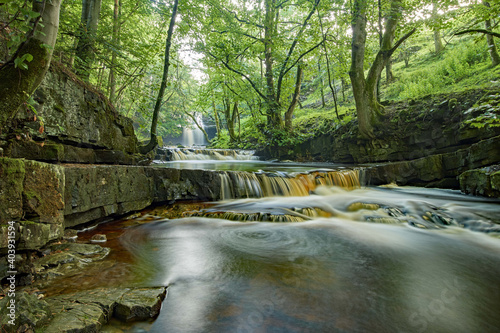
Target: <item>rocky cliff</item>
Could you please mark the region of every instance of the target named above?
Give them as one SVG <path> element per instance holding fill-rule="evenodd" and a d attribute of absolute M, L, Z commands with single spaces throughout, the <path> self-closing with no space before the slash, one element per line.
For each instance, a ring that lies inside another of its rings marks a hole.
<path fill-rule="evenodd" d="M 367 178 L 375 185 L 393 182 L 402 185 L 413 185 L 461 189 L 465 192 L 479 195 L 500 196 L 495 184 L 494 168 L 485 170 L 481 168 L 494 166 L 500 163 L 500 128 L 497 123 L 488 121 L 494 118 L 500 118 L 500 87 L 492 87 L 485 89 L 473 90 L 445 95 L 431 95 L 418 100 L 405 101 L 386 105 L 385 116 L 376 133 L 377 137 L 371 140 L 362 139 L 357 136 L 355 119 L 345 126 L 330 129 L 297 146 L 285 149 L 269 149 L 258 153 L 266 157 L 273 158 L 312 161 L 328 161 L 342 163 L 366 164 L 368 168 Z"/>
<path fill-rule="evenodd" d="M 20 110 L 8 130 L 3 132 L 0 136 L 0 148 L 5 156 L 51 162 L 125 164 L 136 164 L 140 158 L 137 154 L 137 140 L 134 133 L 132 120 L 118 114 L 111 104 L 97 91 L 80 80 L 61 65 L 54 64 L 35 93 L 32 103 Z"/>

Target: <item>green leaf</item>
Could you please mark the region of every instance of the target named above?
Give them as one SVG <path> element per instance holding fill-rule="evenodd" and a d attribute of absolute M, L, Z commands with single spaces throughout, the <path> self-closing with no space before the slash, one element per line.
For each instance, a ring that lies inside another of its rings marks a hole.
<path fill-rule="evenodd" d="M 28 16 L 31 18 L 36 18 L 40 16 L 40 13 L 38 12 L 33 11 L 29 11 Z"/>

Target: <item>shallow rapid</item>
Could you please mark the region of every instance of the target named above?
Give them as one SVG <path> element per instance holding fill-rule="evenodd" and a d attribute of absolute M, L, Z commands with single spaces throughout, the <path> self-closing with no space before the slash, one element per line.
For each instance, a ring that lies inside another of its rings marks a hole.
<path fill-rule="evenodd" d="M 185 218 L 160 220 L 129 229 L 120 239 L 137 260 L 133 275 L 145 285 L 169 285 L 168 294 L 159 317 L 147 330 L 153 332 L 498 332 L 500 324 L 500 202 L 463 195 L 454 191 L 391 187 L 344 189 L 333 186 L 317 186 L 311 196 L 229 200 L 201 209 L 184 213 Z"/>

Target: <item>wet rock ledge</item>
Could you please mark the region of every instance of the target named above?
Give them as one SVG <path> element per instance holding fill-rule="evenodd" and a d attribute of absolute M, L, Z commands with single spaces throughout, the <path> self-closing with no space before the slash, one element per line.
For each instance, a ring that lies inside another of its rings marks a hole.
<path fill-rule="evenodd" d="M 220 196 L 220 178 L 217 172 L 198 170 L 181 170 L 158 167 L 124 166 L 90 165 L 76 164 L 58 165 L 22 159 L 0 158 L 0 256 L 6 252 L 8 221 L 16 221 L 16 250 L 36 250 L 52 240 L 61 239 L 66 228 L 109 217 L 118 216 L 133 211 L 144 209 L 154 203 L 172 202 L 179 200 L 217 200 Z"/>
<path fill-rule="evenodd" d="M 2 331 L 10 332 L 8 328 L 17 328 L 22 331 L 32 332 L 32 328 L 48 333 L 57 333 L 98 332 L 112 317 L 124 322 L 154 319 L 159 313 L 162 301 L 166 298 L 167 289 L 163 287 L 152 287 L 150 288 L 101 288 L 80 292 L 55 296 L 44 299 L 38 299 L 36 295 L 21 292 L 16 295 L 16 304 L 19 309 L 23 309 L 16 318 L 16 325 L 2 325 Z M 7 304 L 8 298 L 0 299 L 0 318 L 7 318 Z"/>

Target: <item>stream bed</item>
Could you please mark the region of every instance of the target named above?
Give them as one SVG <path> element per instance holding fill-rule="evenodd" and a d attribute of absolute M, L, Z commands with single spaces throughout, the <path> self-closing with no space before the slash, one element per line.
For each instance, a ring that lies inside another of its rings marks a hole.
<path fill-rule="evenodd" d="M 341 166 L 310 172 L 311 165 L 284 164 L 283 169 L 262 170 L 263 166 L 272 168 L 272 163 L 255 161 L 249 158 L 247 162 L 215 161 L 174 161 L 166 163 L 184 163 L 189 168 L 196 163 L 218 170 L 238 170 L 266 172 L 266 177 L 237 176 L 231 186 L 271 186 L 273 191 L 261 191 L 258 197 L 231 199 L 213 203 L 181 203 L 147 210 L 126 219 L 100 225 L 95 229 L 80 234 L 78 238 L 84 241 L 97 233 L 107 233 L 111 253 L 97 277 L 75 276 L 46 289 L 49 294 L 65 293 L 61 288 L 75 290 L 105 285 L 168 286 L 168 293 L 157 320 L 147 323 L 125 324 L 114 322 L 104 328 L 104 332 L 408 332 L 499 332 L 500 325 L 500 201 L 464 195 L 456 191 L 393 186 L 377 187 L 359 186 L 358 171 L 349 173 Z M 279 195 L 292 181 L 301 191 L 288 191 L 287 196 Z M 349 186 L 332 186 L 338 181 Z"/>
<path fill-rule="evenodd" d="M 121 238 L 123 245 L 137 258 L 134 272 L 148 285 L 169 285 L 168 294 L 158 319 L 146 330 L 152 332 L 497 332 L 500 327 L 500 251 L 499 202 L 469 197 L 450 191 L 409 188 L 364 188 L 351 191 L 323 188 L 319 196 L 233 200 L 211 207 L 207 211 L 264 211 L 280 207 L 297 211 L 306 207 L 321 207 L 330 217 L 318 216 L 300 223 L 238 222 L 218 218 L 200 217 L 158 220 L 127 230 Z"/>

